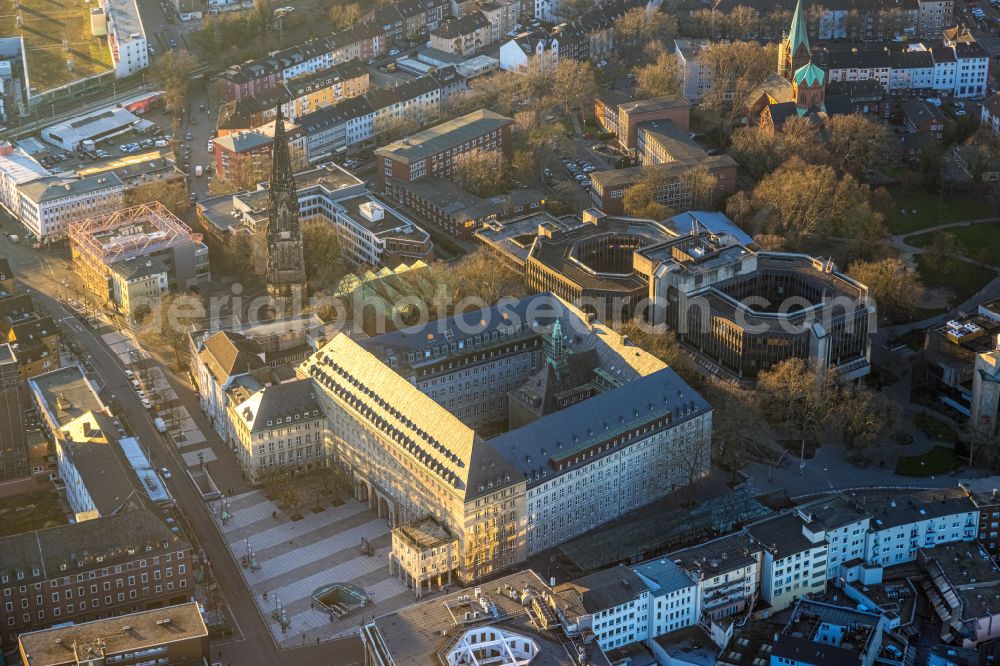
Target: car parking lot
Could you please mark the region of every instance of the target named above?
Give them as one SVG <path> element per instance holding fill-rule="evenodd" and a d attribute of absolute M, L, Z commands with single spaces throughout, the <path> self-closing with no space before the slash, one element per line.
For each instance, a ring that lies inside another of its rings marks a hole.
<path fill-rule="evenodd" d="M 598 167 L 591 162 L 585 159 L 576 159 L 566 156 L 561 156 L 560 161 L 568 177 L 577 183 L 584 192 L 589 193 L 591 188 L 589 174 L 598 170 Z M 546 182 L 550 187 L 556 184 L 556 176 L 551 169 L 546 168 L 543 172 L 543 176 Z"/>

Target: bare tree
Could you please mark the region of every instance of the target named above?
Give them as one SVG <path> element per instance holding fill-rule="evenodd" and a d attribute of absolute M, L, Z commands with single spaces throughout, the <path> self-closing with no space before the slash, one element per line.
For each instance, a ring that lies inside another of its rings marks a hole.
<path fill-rule="evenodd" d="M 898 144 L 884 123 L 874 121 L 858 114 L 834 115 L 827 119 L 825 127 L 828 138 L 827 144 L 829 157 L 833 165 L 842 172 L 848 172 L 858 177 L 866 177 L 868 171 L 875 167 L 892 163 L 896 157 Z"/>
<path fill-rule="evenodd" d="M 887 258 L 875 261 L 860 261 L 851 264 L 847 271 L 849 275 L 866 286 L 881 315 L 891 321 L 910 315 L 919 307 L 924 295 L 924 288 L 917 273 L 907 267 L 898 258 Z"/>
<path fill-rule="evenodd" d="M 294 483 L 286 483 L 283 487 L 281 495 L 281 504 L 288 513 L 292 520 L 297 520 L 302 518 L 298 510 L 301 506 L 302 498 Z"/>
<path fill-rule="evenodd" d="M 615 50 L 632 54 L 643 51 L 648 44 L 653 43 L 666 44 L 678 31 L 678 25 L 676 17 L 651 6 L 638 6 L 629 10 L 614 23 Z"/>
<path fill-rule="evenodd" d="M 335 4 L 330 7 L 329 15 L 335 32 L 349 27 L 357 22 L 362 13 L 361 7 L 356 1 L 344 4 Z"/>
<path fill-rule="evenodd" d="M 851 238 L 868 239 L 879 238 L 885 234 L 882 215 L 871 206 L 871 189 L 859 184 L 849 174 L 840 180 L 832 167 L 807 164 L 796 156 L 762 179 L 754 189 L 750 201 L 752 218 L 762 220 L 766 227 L 760 231 L 784 237 L 792 250 L 802 248 L 804 242 L 813 238 L 823 238 L 835 232 Z"/>
<path fill-rule="evenodd" d="M 709 109 L 717 112 L 724 121 L 730 122 L 742 112 L 744 102 L 754 88 L 761 84 L 772 72 L 777 58 L 777 47 L 773 44 L 763 46 L 754 42 L 735 41 L 730 43 L 713 43 L 704 50 L 704 60 L 711 73 L 712 85 L 703 97 L 702 105 Z"/>
<path fill-rule="evenodd" d="M 759 372 L 757 385 L 762 411 L 773 416 L 775 421 L 794 428 L 800 434 L 802 450 L 808 437 L 816 435 L 826 419 L 834 402 L 832 398 L 835 390 L 835 380 L 830 371 L 825 372 L 822 377 L 801 358 L 792 357 L 778 363 L 770 369 Z"/>
<path fill-rule="evenodd" d="M 453 179 L 463 187 L 481 197 L 489 197 L 509 190 L 510 186 L 508 165 L 502 151 L 480 151 L 462 153 L 453 159 Z"/>
<path fill-rule="evenodd" d="M 340 280 L 350 271 L 350 263 L 344 254 L 341 240 L 334 227 L 327 220 L 315 218 L 302 223 L 302 234 L 306 272 L 309 280 L 317 287 L 336 287 Z"/>
<path fill-rule="evenodd" d="M 185 181 L 181 178 L 167 180 L 159 179 L 130 188 L 126 191 L 124 201 L 126 207 L 156 201 L 161 203 L 173 214 L 183 218 L 191 206 Z"/>
<path fill-rule="evenodd" d="M 636 90 L 638 95 L 645 97 L 673 96 L 680 95 L 683 87 L 683 79 L 679 70 L 675 54 L 661 51 L 653 62 L 636 70 Z"/>
<path fill-rule="evenodd" d="M 854 462 L 863 462 L 868 460 L 870 453 L 880 436 L 897 428 L 901 420 L 898 405 L 880 393 L 859 385 L 849 384 L 837 388 L 836 397 L 827 422 L 838 434 Z"/>
<path fill-rule="evenodd" d="M 575 111 L 588 111 L 592 109 L 597 88 L 596 79 L 593 69 L 589 62 L 581 62 L 571 58 L 560 59 L 554 70 L 554 78 L 551 91 L 553 96 L 569 114 Z"/>
<path fill-rule="evenodd" d="M 176 116 L 180 115 L 187 104 L 188 91 L 192 72 L 198 65 L 198 61 L 190 52 L 183 50 L 169 50 L 159 56 L 150 68 L 150 77 L 163 88 L 167 105 Z"/>

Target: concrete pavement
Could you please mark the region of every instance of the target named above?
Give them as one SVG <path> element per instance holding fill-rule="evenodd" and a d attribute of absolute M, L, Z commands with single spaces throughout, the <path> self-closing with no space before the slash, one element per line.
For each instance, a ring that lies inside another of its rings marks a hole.
<path fill-rule="evenodd" d="M 167 467 L 174 477 L 167 486 L 191 526 L 193 544 L 205 554 L 213 575 L 225 598 L 235 635 L 213 647 L 213 659 L 221 653 L 220 660 L 234 664 L 329 664 L 338 666 L 361 662 L 360 642 L 354 637 L 288 652 L 280 652 L 274 644 L 223 538 L 214 525 L 212 514 L 184 472 L 188 467 L 180 452 L 156 431 L 148 414 L 125 376 L 123 363 L 98 334 L 80 323 L 57 299 L 64 289 L 62 282 L 73 279 L 72 271 L 52 257 L 10 242 L 4 237 L 0 237 L 0 253 L 7 257 L 18 280 L 32 291 L 38 306 L 69 326 L 76 341 L 86 352 L 96 375 L 100 377 L 105 396 L 116 395 L 121 411 L 136 435 L 149 449 L 152 463 L 156 468 Z M 167 380 L 177 389 L 176 379 L 171 377 Z"/>

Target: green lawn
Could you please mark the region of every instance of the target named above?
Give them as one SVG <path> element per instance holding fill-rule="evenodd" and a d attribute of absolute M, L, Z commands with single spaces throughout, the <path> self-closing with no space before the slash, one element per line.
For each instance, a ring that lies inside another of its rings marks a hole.
<path fill-rule="evenodd" d="M 896 475 L 915 477 L 923 477 L 948 473 L 959 468 L 962 463 L 951 448 L 937 446 L 926 453 L 918 456 L 903 457 L 898 460 L 895 471 Z"/>
<path fill-rule="evenodd" d="M 89 10 L 98 6 L 96 2 L 88 3 L 81 0 L 20 0 L 20 10 L 23 21 L 21 29 L 16 24 L 17 11 L 14 0 L 0 0 L 0 35 L 18 35 L 24 38 L 29 80 L 33 88 L 40 92 L 111 69 L 112 65 L 106 38 L 91 36 Z M 73 70 L 67 67 L 66 60 L 73 60 Z M 68 46 L 68 51 L 64 49 L 64 41 Z"/>
<path fill-rule="evenodd" d="M 887 221 L 890 232 L 894 234 L 904 234 L 943 224 L 965 220 L 996 216 L 997 212 L 973 195 L 964 194 L 958 195 L 940 194 L 897 187 L 889 189 L 894 204 Z M 901 209 L 906 209 L 906 214 L 901 213 Z"/>
<path fill-rule="evenodd" d="M 67 524 L 67 518 L 58 496 L 54 491 L 44 491 L 0 500 L 0 537 L 8 536 L 26 531 Z"/>
<path fill-rule="evenodd" d="M 924 434 L 933 439 L 953 442 L 957 440 L 957 435 L 954 429 L 947 423 L 935 417 L 925 413 L 918 413 L 914 419 L 914 423 Z"/>
<path fill-rule="evenodd" d="M 971 297 L 997 275 L 982 267 L 959 260 L 952 261 L 943 266 L 934 263 L 923 254 L 918 254 L 915 259 L 921 279 L 927 288 L 946 288 L 954 295 L 950 303 L 954 306 L 960 304 Z"/>
<path fill-rule="evenodd" d="M 991 223 L 952 228 L 942 232 L 954 236 L 960 248 L 970 258 L 1000 266 L 1000 223 Z M 906 239 L 907 243 L 916 247 L 925 247 L 930 244 L 936 232 L 916 236 Z"/>

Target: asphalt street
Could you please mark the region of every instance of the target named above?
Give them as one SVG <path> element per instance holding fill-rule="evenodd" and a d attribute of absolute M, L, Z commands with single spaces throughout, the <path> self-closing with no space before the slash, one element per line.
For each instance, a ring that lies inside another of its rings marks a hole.
<path fill-rule="evenodd" d="M 227 664 L 267 665 L 295 664 L 348 666 L 362 662 L 360 640 L 353 638 L 279 652 L 244 583 L 238 567 L 215 525 L 210 508 L 203 500 L 186 474 L 187 467 L 176 448 L 154 429 L 150 414 L 143 406 L 124 373 L 124 365 L 107 347 L 99 335 L 78 319 L 60 300 L 67 298 L 67 287 L 75 278 L 67 263 L 48 252 L 40 252 L 12 242 L 5 236 L 0 236 L 0 255 L 7 257 L 18 281 L 32 292 L 37 305 L 65 324 L 86 355 L 102 385 L 103 398 L 114 396 L 134 433 L 150 452 L 151 461 L 156 468 L 166 467 L 173 475 L 167 486 L 191 527 L 193 540 L 208 559 L 214 576 L 226 600 L 234 631 L 234 635 L 212 645 L 212 660 Z M 166 372 L 174 388 L 205 435 L 218 449 L 223 446 L 209 426 L 197 406 L 197 399 L 183 381 Z"/>

